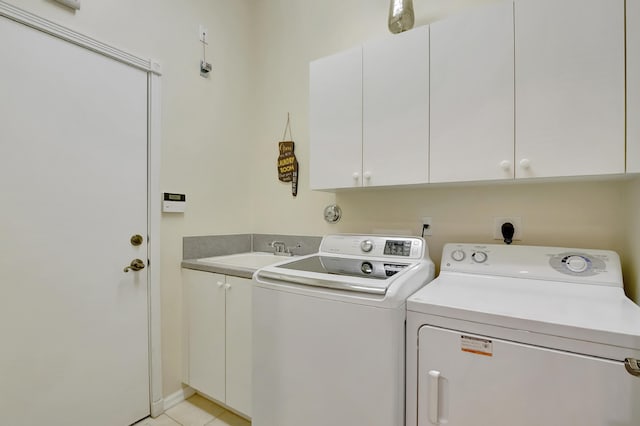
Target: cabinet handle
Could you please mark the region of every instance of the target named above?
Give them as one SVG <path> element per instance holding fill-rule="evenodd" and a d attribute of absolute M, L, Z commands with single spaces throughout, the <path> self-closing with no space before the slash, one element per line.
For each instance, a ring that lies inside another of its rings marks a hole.
<path fill-rule="evenodd" d="M 365 174 L 363 175 L 365 179 L 370 180 L 372 176 L 371 172 L 367 171 L 363 173 Z"/>
<path fill-rule="evenodd" d="M 225 284 L 222 282 L 218 281 L 217 284 L 218 288 L 220 288 Z"/>
<path fill-rule="evenodd" d="M 428 389 L 429 395 L 428 412 L 429 422 L 432 424 L 439 425 L 439 415 L 438 411 L 439 401 L 439 384 L 440 372 L 438 371 L 432 370 L 428 372 Z"/>
<path fill-rule="evenodd" d="M 358 180 L 360 178 L 360 174 L 358 172 L 354 172 L 352 175 L 352 176 L 354 180 Z"/>
<path fill-rule="evenodd" d="M 525 169 L 529 169 L 531 165 L 531 164 L 530 160 L 525 158 L 526 159 L 521 159 L 519 163 L 522 168 Z"/>
<path fill-rule="evenodd" d="M 511 162 L 507 160 L 503 160 L 502 162 L 501 160 L 500 167 L 505 171 L 509 171 L 511 168 Z"/>
<path fill-rule="evenodd" d="M 230 284 L 226 284 L 225 286 L 225 290 L 229 290 L 231 289 L 231 285 Z"/>

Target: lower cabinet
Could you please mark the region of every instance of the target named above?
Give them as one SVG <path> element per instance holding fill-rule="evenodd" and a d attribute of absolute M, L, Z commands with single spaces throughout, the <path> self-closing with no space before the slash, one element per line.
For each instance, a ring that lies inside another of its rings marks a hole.
<path fill-rule="evenodd" d="M 184 380 L 188 385 L 205 395 L 247 416 L 251 416 L 251 375 L 252 371 L 251 336 L 251 289 L 252 281 L 248 279 L 194 270 L 182 269 L 184 295 L 185 329 Z"/>

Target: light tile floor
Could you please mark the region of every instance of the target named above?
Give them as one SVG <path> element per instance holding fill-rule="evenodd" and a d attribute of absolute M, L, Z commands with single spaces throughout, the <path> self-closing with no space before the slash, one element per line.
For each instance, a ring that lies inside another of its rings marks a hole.
<path fill-rule="evenodd" d="M 216 404 L 197 394 L 169 409 L 162 415 L 154 419 L 150 418 L 144 419 L 133 426 L 240 426 L 250 426 L 250 422 L 228 411 Z"/>

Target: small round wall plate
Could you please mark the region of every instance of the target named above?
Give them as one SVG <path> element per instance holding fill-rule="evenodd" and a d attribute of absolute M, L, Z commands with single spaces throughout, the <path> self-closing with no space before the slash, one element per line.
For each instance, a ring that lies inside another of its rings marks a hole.
<path fill-rule="evenodd" d="M 333 204 L 326 207 L 325 206 L 324 213 L 324 218 L 326 222 L 331 223 L 335 223 L 339 221 L 341 217 L 342 213 L 342 212 L 341 208 L 337 205 Z"/>

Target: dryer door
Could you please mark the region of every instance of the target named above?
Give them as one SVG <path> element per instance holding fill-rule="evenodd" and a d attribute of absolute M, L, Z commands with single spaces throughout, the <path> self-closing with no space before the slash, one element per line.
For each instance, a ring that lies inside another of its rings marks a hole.
<path fill-rule="evenodd" d="M 479 425 L 508 426 L 574 425 L 578 426 L 629 425 L 640 425 L 640 377 L 635 377 L 627 372 L 623 363 L 532 346 L 423 325 L 419 333 L 418 422 L 420 426 L 444 424 L 451 426 L 475 426 Z"/>

